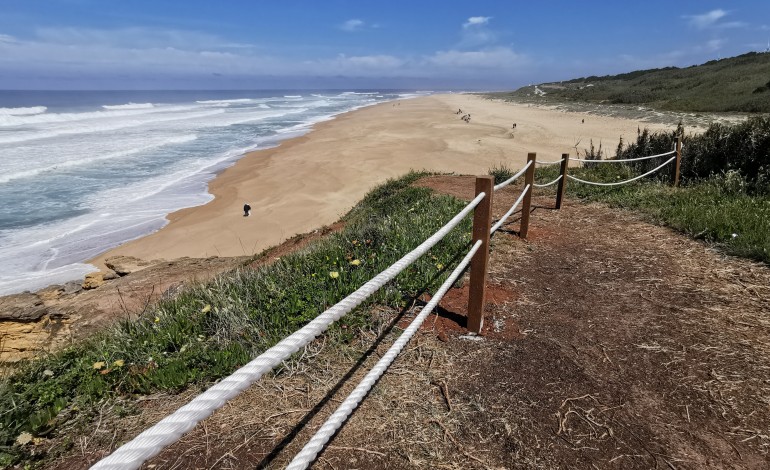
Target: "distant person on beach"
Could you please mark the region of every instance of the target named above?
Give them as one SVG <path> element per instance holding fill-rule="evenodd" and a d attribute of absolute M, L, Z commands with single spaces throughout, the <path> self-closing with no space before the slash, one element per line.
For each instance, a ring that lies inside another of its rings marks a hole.
<path fill-rule="evenodd" d="M 585 119 L 583 119 L 582 118 L 581 123 L 584 123 L 585 121 Z"/>
<path fill-rule="evenodd" d="M 244 218 L 245 217 L 250 215 L 251 206 L 247 203 L 245 203 L 243 207 L 244 214 Z"/>

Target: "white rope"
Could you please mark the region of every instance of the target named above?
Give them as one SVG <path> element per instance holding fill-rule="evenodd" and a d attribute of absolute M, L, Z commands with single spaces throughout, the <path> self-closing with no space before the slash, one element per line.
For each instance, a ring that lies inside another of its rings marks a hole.
<path fill-rule="evenodd" d="M 180 437 L 244 390 L 328 328 L 334 322 L 355 308 L 373 293 L 392 279 L 421 256 L 426 253 L 464 219 L 480 202 L 486 195 L 482 192 L 459 213 L 440 229 L 416 248 L 366 283 L 354 292 L 318 316 L 309 323 L 260 355 L 256 358 L 198 396 L 190 402 L 142 433 L 107 457 L 95 464 L 91 469 L 136 469 L 146 460 L 158 454 L 165 447 L 177 441 Z"/>
<path fill-rule="evenodd" d="M 536 164 L 541 165 L 553 165 L 562 163 L 564 161 L 563 157 L 561 160 L 555 161 L 536 161 Z"/>
<path fill-rule="evenodd" d="M 586 162 L 595 163 L 618 163 L 639 161 L 644 160 L 656 158 L 669 155 L 676 153 L 676 149 L 671 151 L 655 155 L 641 157 L 637 158 L 627 159 L 621 159 L 599 160 L 591 160 L 587 159 L 571 158 L 570 161 Z"/>
<path fill-rule="evenodd" d="M 373 386 L 386 371 L 413 336 L 427 317 L 438 304 L 442 298 L 467 266 L 482 243 L 479 239 L 456 268 L 436 292 L 432 299 L 422 310 L 402 334 L 336 410 L 326 421 L 286 468 L 288 470 L 302 470 L 307 468 L 315 459 L 318 454 L 329 440 L 345 422 L 349 416 L 366 396 Z"/>
<path fill-rule="evenodd" d="M 533 186 L 538 188 L 542 188 L 550 186 L 560 181 L 562 177 L 562 175 L 559 175 L 557 178 L 552 181 L 548 183 L 543 184 L 539 184 L 533 183 Z"/>
<path fill-rule="evenodd" d="M 567 177 L 575 181 L 580 182 L 586 184 L 600 186 L 615 186 L 629 183 L 649 175 L 657 171 L 677 158 L 674 156 L 659 166 L 652 170 L 646 173 L 625 181 L 609 183 L 602 183 L 586 181 L 575 177 L 571 175 L 567 175 Z"/>
<path fill-rule="evenodd" d="M 497 191 L 508 185 L 512 182 L 519 177 L 524 174 L 531 164 L 533 162 L 530 160 L 521 170 L 511 177 L 505 181 L 495 186 L 494 187 L 494 191 Z"/>
<path fill-rule="evenodd" d="M 502 226 L 510 215 L 515 211 L 517 207 L 521 202 L 526 194 L 530 189 L 530 185 L 527 185 L 524 189 L 519 197 L 508 211 L 490 230 L 490 234 L 492 234 Z"/>

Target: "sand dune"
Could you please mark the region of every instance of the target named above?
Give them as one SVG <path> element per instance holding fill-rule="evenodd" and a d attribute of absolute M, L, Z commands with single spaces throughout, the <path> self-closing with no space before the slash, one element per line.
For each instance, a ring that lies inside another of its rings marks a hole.
<path fill-rule="evenodd" d="M 215 199 L 206 205 L 177 211 L 169 216 L 170 223 L 158 232 L 118 247 L 90 261 L 100 267 L 106 257 L 121 254 L 147 259 L 172 259 L 182 257 L 234 256 L 257 253 L 290 237 L 335 222 L 375 185 L 413 169 L 464 174 L 486 174 L 490 167 L 503 163 L 512 168 L 519 168 L 526 160 L 526 152 L 537 152 L 539 160 L 557 160 L 563 152 L 574 156 L 576 144 L 582 152 L 592 138 L 595 146 L 602 142 L 606 149 L 614 150 L 620 136 L 627 140 L 635 137 L 638 125 L 652 130 L 673 129 L 675 125 L 648 124 L 632 120 L 552 110 L 487 100 L 473 95 L 446 94 L 381 104 L 348 113 L 318 125 L 307 135 L 284 142 L 276 148 L 251 152 L 212 181 L 209 188 Z M 245 201 L 252 206 L 251 217 L 244 217 L 242 210 Z M 460 119 L 458 108 L 472 116 L 469 124 Z"/>

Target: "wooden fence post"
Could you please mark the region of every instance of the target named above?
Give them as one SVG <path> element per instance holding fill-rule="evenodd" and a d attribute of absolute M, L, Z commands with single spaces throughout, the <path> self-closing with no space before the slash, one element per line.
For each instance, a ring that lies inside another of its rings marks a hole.
<path fill-rule="evenodd" d="M 522 238 L 527 238 L 532 194 L 534 190 L 534 175 L 536 163 L 536 153 L 528 153 L 527 161 L 531 163 L 525 174 L 525 189 L 527 185 L 529 185 L 529 189 L 522 202 L 522 215 L 520 223 L 520 229 L 519 236 Z"/>
<path fill-rule="evenodd" d="M 480 333 L 483 325 L 483 315 L 485 303 L 485 291 L 488 266 L 490 233 L 492 218 L 492 199 L 494 188 L 494 178 L 490 176 L 481 176 L 476 178 L 475 194 L 486 193 L 485 197 L 474 210 L 474 214 L 472 234 L 472 244 L 481 239 L 482 244 L 471 260 L 467 327 L 470 332 Z"/>
<path fill-rule="evenodd" d="M 674 177 L 673 186 L 678 188 L 680 177 L 680 168 L 682 152 L 682 137 L 681 135 L 677 137 L 676 144 L 676 156 L 674 173 Z"/>
<path fill-rule="evenodd" d="M 560 170 L 561 179 L 559 180 L 557 188 L 556 205 L 556 209 L 560 209 L 562 204 L 566 188 L 567 178 L 567 171 L 569 160 L 569 155 L 569 153 L 562 154 L 562 160 Z"/>

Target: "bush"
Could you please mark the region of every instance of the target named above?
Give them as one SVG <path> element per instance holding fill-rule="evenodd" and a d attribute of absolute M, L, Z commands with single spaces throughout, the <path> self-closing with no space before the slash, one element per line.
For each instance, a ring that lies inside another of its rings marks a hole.
<path fill-rule="evenodd" d="M 508 167 L 504 163 L 500 163 L 499 166 L 494 166 L 488 170 L 488 174 L 494 177 L 494 183 L 499 184 L 507 180 L 512 177 L 516 173 Z"/>

